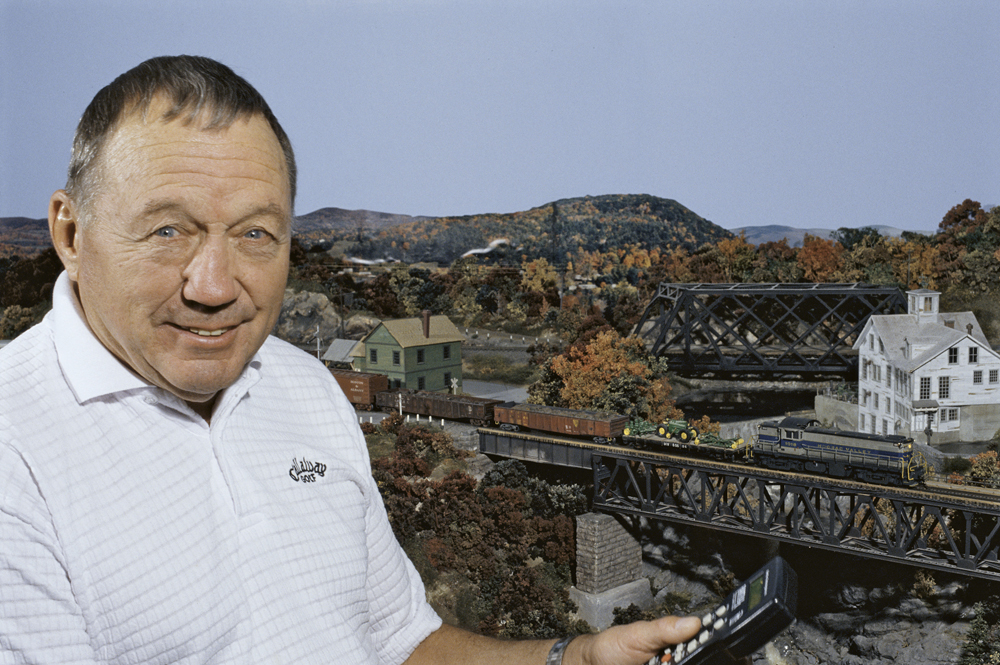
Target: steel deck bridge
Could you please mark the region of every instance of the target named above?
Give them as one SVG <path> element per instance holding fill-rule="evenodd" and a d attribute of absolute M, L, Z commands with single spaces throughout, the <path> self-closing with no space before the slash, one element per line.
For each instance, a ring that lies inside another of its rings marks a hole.
<path fill-rule="evenodd" d="M 680 374 L 703 376 L 709 373 L 718 376 L 755 374 L 766 377 L 793 375 L 856 376 L 858 360 L 852 347 L 871 315 L 906 313 L 905 297 L 899 289 L 858 283 L 821 284 L 778 283 L 770 284 L 687 284 L 662 283 L 634 329 L 653 354 L 665 358 L 670 369 Z"/>
<path fill-rule="evenodd" d="M 582 441 L 480 428 L 480 452 L 533 462 L 593 470 L 595 510 L 715 529 L 1000 581 L 1000 494 L 974 491 L 955 486 L 896 488 L 682 456 L 586 443 Z"/>

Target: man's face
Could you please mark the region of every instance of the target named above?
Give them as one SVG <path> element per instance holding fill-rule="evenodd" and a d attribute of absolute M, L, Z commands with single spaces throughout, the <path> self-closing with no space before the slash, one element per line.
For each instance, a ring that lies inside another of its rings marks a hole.
<path fill-rule="evenodd" d="M 88 324 L 105 346 L 143 378 L 190 402 L 206 402 L 237 379 L 245 365 L 263 343 L 279 316 L 288 268 L 291 214 L 289 182 L 283 151 L 267 122 L 263 118 L 238 119 L 226 130 L 202 130 L 197 121 L 185 126 L 182 121 L 161 122 L 161 107 L 154 103 L 145 120 L 134 114 L 110 136 L 101 157 L 103 181 L 92 204 L 88 222 L 77 227 L 77 264 L 66 266 L 75 281 Z"/>

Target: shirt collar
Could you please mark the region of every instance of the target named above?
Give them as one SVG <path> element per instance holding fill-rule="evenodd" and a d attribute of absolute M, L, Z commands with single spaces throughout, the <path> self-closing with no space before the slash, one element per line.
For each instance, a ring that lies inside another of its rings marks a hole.
<path fill-rule="evenodd" d="M 133 391 L 155 392 L 169 401 L 176 398 L 167 391 L 149 383 L 131 370 L 107 349 L 93 333 L 86 322 L 82 308 L 75 293 L 72 283 L 65 271 L 58 276 L 53 289 L 53 318 L 54 339 L 58 360 L 67 382 L 80 404 L 102 396 Z M 239 379 L 220 396 L 218 401 L 222 402 L 228 394 L 234 392 L 245 393 L 256 380 L 261 363 L 259 351 L 244 370 Z"/>

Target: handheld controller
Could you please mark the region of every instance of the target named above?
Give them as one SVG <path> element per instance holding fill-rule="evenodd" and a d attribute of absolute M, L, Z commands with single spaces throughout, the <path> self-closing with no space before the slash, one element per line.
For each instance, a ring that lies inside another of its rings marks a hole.
<path fill-rule="evenodd" d="M 765 644 L 792 622 L 797 603 L 797 577 L 795 571 L 780 557 L 775 557 L 733 591 L 727 599 L 714 610 L 702 616 L 702 631 L 688 642 L 668 648 L 650 660 L 648 665 L 707 665 L 730 662 L 751 654 Z"/>

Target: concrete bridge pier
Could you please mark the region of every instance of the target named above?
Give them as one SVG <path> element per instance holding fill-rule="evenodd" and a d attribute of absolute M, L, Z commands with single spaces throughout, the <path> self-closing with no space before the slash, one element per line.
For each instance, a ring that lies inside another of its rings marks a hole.
<path fill-rule="evenodd" d="M 594 627 L 602 630 L 612 625 L 614 608 L 627 608 L 631 603 L 646 610 L 653 606 L 653 599 L 648 578 L 641 577 L 642 557 L 641 543 L 613 516 L 608 514 L 587 513 L 576 517 L 576 585 L 569 589 L 570 598 L 579 606 L 578 616 Z"/>

